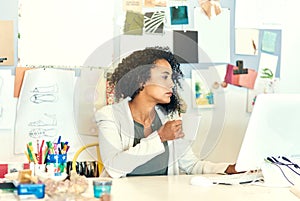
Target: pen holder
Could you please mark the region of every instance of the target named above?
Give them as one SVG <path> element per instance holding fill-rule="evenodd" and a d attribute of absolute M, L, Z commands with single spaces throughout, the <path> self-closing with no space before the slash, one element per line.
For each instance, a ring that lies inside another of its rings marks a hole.
<path fill-rule="evenodd" d="M 47 157 L 46 161 L 47 171 L 48 172 L 51 174 L 53 173 L 54 176 L 60 176 L 63 174 L 61 173 L 66 173 L 67 159 L 67 154 L 48 154 Z"/>

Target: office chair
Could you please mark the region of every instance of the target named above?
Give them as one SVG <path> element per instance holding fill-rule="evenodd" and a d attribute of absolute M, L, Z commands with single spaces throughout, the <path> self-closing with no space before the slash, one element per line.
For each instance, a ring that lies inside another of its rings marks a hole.
<path fill-rule="evenodd" d="M 98 175 L 100 175 L 102 171 L 103 167 L 103 164 L 101 159 L 100 152 L 99 143 L 90 143 L 92 144 L 88 144 L 83 146 L 78 150 L 77 151 L 74 155 L 72 162 L 72 171 L 76 171 L 76 168 L 77 160 L 79 156 L 82 152 L 88 148 L 92 147 L 96 147 L 97 155 L 97 161 L 98 171 Z"/>

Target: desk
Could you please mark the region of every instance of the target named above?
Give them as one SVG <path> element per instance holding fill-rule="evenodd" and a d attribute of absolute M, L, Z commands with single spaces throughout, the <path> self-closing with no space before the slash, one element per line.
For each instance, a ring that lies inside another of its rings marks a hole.
<path fill-rule="evenodd" d="M 252 185 L 216 185 L 208 187 L 193 186 L 189 183 L 192 176 L 194 175 L 181 175 L 177 176 L 160 176 L 138 177 L 130 177 L 118 179 L 113 179 L 112 192 L 112 201 L 194 201 L 204 200 L 213 201 L 220 200 L 241 201 L 239 200 L 248 201 L 281 201 L 285 200 L 292 201 L 299 201 L 300 199 L 290 192 L 288 188 L 274 188 Z M 93 197 L 93 189 L 92 183 L 95 178 L 89 178 L 89 187 L 87 191 L 81 195 L 87 198 L 79 200 L 97 200 L 95 199 L 87 199 Z M 18 200 L 13 196 L 8 196 L 3 199 L 7 201 L 12 200 Z M 50 200 L 46 198 L 41 200 Z M 0 197 L 0 201 L 4 198 Z"/>
<path fill-rule="evenodd" d="M 299 201 L 300 199 L 290 192 L 288 188 L 274 188 L 252 185 L 216 185 L 208 187 L 193 186 L 189 183 L 193 175 L 181 175 L 177 176 L 161 176 L 139 177 L 130 177 L 113 180 L 112 191 L 112 201 L 179 201 L 190 201 L 197 200 L 195 201 L 204 200 L 213 201 L 217 200 L 240 201 L 240 200 L 247 201 L 266 201 L 270 200 L 275 201 L 280 201 L 284 200 L 293 201 Z M 90 194 L 93 192 L 88 192 L 86 193 Z"/>

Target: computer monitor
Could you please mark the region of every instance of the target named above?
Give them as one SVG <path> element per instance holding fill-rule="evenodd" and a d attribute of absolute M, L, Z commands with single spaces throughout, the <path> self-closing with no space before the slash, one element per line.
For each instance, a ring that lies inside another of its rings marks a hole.
<path fill-rule="evenodd" d="M 273 156 L 273 157 L 284 156 L 290 158 L 300 158 L 300 94 L 259 94 L 257 97 L 248 125 L 240 150 L 236 163 L 236 171 L 245 171 L 261 169 L 265 158 Z"/>

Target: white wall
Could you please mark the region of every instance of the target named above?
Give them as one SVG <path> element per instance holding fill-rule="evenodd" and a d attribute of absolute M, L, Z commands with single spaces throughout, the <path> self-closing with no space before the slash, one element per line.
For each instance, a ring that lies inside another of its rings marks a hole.
<path fill-rule="evenodd" d="M 280 78 L 280 82 L 278 90 L 279 93 L 300 93 L 300 83 L 299 79 L 300 75 L 300 61 L 299 57 L 300 37 L 300 30 L 295 22 L 300 16 L 299 7 L 300 9 L 300 2 L 296 0 L 288 0 L 286 3 L 286 9 L 282 10 L 284 17 L 282 31 L 282 53 Z M 227 110 L 228 111 L 222 137 L 214 150 L 207 159 L 214 161 L 235 161 L 236 159 L 243 136 L 246 129 L 249 118 L 249 114 L 244 112 L 246 91 L 243 89 L 238 89 L 236 88 L 231 90 L 228 95 L 229 103 Z"/>
<path fill-rule="evenodd" d="M 229 86 L 225 91 L 226 101 L 226 117 L 221 136 L 213 150 L 206 159 L 213 161 L 222 161 L 235 162 L 244 133 L 246 129 L 250 114 L 246 112 L 246 103 L 247 89 Z M 288 0 L 287 9 L 282 11 L 286 13 L 282 33 L 282 43 L 281 78 L 279 90 L 280 92 L 289 93 L 300 93 L 300 82 L 297 80 L 300 75 L 300 64 L 298 52 L 298 48 L 300 47 L 300 38 L 299 40 L 300 31 L 294 23 L 295 20 L 300 18 L 300 13 L 297 9 L 299 8 L 300 4 L 297 0 Z M 14 135 L 13 130 L 0 130 L 0 141 L 2 142 L 0 156 L 0 163 L 5 162 L 26 162 L 26 159 L 24 155 L 16 155 L 13 153 Z M 17 0 L 12 0 L 8 1 L 4 0 L 0 0 L 0 19 L 14 19 L 16 25 L 17 11 Z M 200 133 L 197 139 L 198 140 L 193 147 L 196 153 L 200 153 L 202 145 L 203 138 Z M 81 136 L 82 143 L 84 143 L 96 140 L 94 137 Z M 13 98 L 10 100 L 16 102 Z"/>

